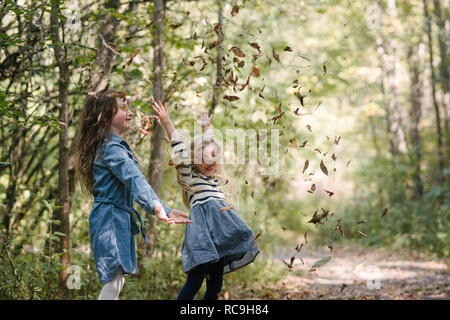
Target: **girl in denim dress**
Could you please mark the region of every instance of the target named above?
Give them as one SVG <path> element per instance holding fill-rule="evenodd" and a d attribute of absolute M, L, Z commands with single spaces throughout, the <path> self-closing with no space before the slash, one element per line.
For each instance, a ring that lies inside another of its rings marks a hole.
<path fill-rule="evenodd" d="M 225 184 L 226 175 L 221 160 L 221 148 L 215 139 L 210 126 L 211 117 L 203 112 L 200 123 L 205 133 L 194 138 L 188 148 L 172 124 L 167 106 L 160 103 L 152 105 L 158 116 L 152 116 L 160 122 L 167 131 L 173 151 L 172 155 L 177 171 L 177 181 L 180 185 L 184 203 L 190 211 L 189 218 L 193 223 L 186 225 L 184 242 L 182 248 L 182 263 L 188 279 L 178 295 L 178 300 L 193 300 L 206 277 L 207 288 L 203 299 L 212 300 L 217 300 L 222 287 L 223 275 L 238 269 L 254 261 L 259 252 L 253 232 L 226 200 L 221 184 Z"/>
<path fill-rule="evenodd" d="M 121 135 L 129 129 L 132 114 L 129 108 L 129 102 L 123 93 L 106 88 L 100 92 L 88 94 L 83 111 L 76 141 L 75 166 L 83 191 L 94 196 L 94 202 L 89 217 L 89 224 L 90 242 L 96 268 L 100 281 L 103 286 L 98 299 L 117 299 L 124 284 L 124 274 L 137 274 L 136 253 L 134 235 L 141 233 L 148 244 L 140 215 L 133 207 L 136 202 L 148 212 L 155 214 L 158 219 L 167 223 L 188 223 L 187 215 L 178 210 L 172 209 L 164 204 L 158 197 L 140 170 L 138 162 L 133 151 Z"/>

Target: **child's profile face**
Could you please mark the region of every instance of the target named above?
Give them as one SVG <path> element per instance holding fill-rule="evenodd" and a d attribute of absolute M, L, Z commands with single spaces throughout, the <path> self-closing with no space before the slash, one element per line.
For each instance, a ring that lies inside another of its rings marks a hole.
<path fill-rule="evenodd" d="M 116 98 L 117 103 L 118 105 L 118 109 L 116 113 L 112 118 L 111 125 L 111 130 L 116 133 L 121 134 L 127 131 L 130 127 L 132 116 L 133 115 L 129 107 L 130 105 L 129 101 L 126 99 Z"/>

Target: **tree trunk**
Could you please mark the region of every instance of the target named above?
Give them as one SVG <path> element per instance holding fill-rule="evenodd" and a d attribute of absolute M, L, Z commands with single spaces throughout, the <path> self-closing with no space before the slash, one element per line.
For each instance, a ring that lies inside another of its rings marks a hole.
<path fill-rule="evenodd" d="M 106 42 L 112 42 L 120 20 L 109 13 L 110 8 L 117 12 L 120 6 L 120 0 L 110 0 L 105 2 L 104 7 L 107 12 L 102 18 L 102 22 L 99 31 L 99 39 L 98 54 L 96 60 L 97 69 L 93 72 L 88 89 L 94 92 L 99 91 L 105 88 L 108 82 L 108 78 L 115 61 L 115 53 L 104 45 Z"/>
<path fill-rule="evenodd" d="M 440 81 L 442 85 L 443 93 L 443 103 L 445 119 L 444 124 L 445 128 L 446 144 L 447 153 L 446 154 L 447 160 L 450 156 L 450 134 L 449 129 L 450 121 L 450 117 L 449 113 L 450 109 L 450 81 L 448 60 L 447 51 L 447 46 L 446 39 L 448 39 L 445 27 L 445 22 L 448 18 L 448 11 L 445 19 L 442 18 L 440 2 L 439 0 L 434 0 L 434 10 L 437 24 L 438 28 L 438 37 L 440 56 L 440 63 L 439 67 L 440 75 Z"/>
<path fill-rule="evenodd" d="M 431 22 L 430 17 L 427 6 L 427 0 L 423 0 L 423 5 L 425 21 L 427 38 L 428 38 L 428 43 L 429 61 L 431 73 L 431 86 L 433 106 L 434 108 L 436 120 L 437 141 L 438 149 L 437 151 L 439 168 L 438 177 L 438 183 L 441 184 L 443 183 L 444 173 L 443 174 L 444 169 L 443 148 L 442 142 L 441 121 L 440 112 L 436 96 L 436 77 L 434 68 L 433 63 L 434 60 L 433 55 L 432 38 L 431 29 Z"/>
<path fill-rule="evenodd" d="M 423 185 L 421 177 L 421 171 L 422 151 L 421 138 L 419 129 L 419 125 L 422 113 L 421 109 L 422 83 L 420 77 L 418 53 L 414 51 L 415 49 L 410 45 L 408 49 L 408 55 L 409 69 L 411 81 L 411 87 L 410 85 L 411 92 L 410 97 L 411 101 L 410 118 L 411 130 L 410 128 L 411 146 L 410 157 L 412 161 L 413 168 L 413 173 L 414 189 L 416 198 L 421 199 L 423 194 Z"/>
<path fill-rule="evenodd" d="M 55 56 L 59 69 L 59 120 L 60 124 L 59 145 L 59 159 L 58 171 L 59 175 L 58 194 L 58 204 L 59 208 L 55 210 L 55 218 L 60 221 L 52 229 L 63 234 L 60 238 L 58 250 L 61 254 L 61 267 L 59 275 L 59 287 L 60 291 L 59 296 L 60 299 L 67 299 L 68 293 L 68 289 L 66 283 L 68 276 L 67 268 L 70 263 L 70 226 L 69 215 L 70 211 L 69 188 L 69 180 L 68 169 L 69 161 L 68 138 L 68 97 L 69 75 L 69 63 L 67 59 L 66 52 L 59 34 L 59 21 L 58 16 L 60 13 L 60 0 L 52 0 L 51 17 L 51 33 L 54 49 Z"/>
<path fill-rule="evenodd" d="M 165 60 L 163 48 L 164 41 L 163 36 L 165 11 L 164 0 L 153 0 L 154 7 L 153 20 L 155 25 L 152 31 L 152 36 L 153 38 L 152 45 L 154 49 L 153 68 L 153 95 L 155 102 L 160 101 L 164 103 L 163 99 L 164 95 L 163 80 L 163 76 L 165 69 Z M 164 128 L 155 120 L 153 132 L 151 138 L 151 151 L 149 169 L 149 179 L 152 187 L 158 196 L 160 196 L 161 192 L 163 176 L 164 160 L 165 156 L 164 151 L 164 142 L 163 138 L 164 134 Z M 155 227 L 156 223 L 154 219 L 148 219 L 150 222 L 150 227 L 148 230 L 148 237 L 151 249 L 153 248 L 157 237 L 157 231 Z"/>

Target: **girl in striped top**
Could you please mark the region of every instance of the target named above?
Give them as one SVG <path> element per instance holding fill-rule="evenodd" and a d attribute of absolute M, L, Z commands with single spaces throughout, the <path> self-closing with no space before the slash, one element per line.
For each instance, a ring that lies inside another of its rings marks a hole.
<path fill-rule="evenodd" d="M 154 116 L 165 129 L 171 142 L 173 159 L 177 173 L 177 181 L 181 188 L 184 205 L 191 211 L 188 219 L 193 222 L 185 227 L 185 236 L 182 248 L 182 263 L 188 279 L 178 295 L 178 300 L 192 300 L 206 277 L 207 288 L 203 299 L 217 299 L 222 287 L 223 275 L 238 269 L 254 261 L 259 252 L 259 248 L 254 240 L 254 233 L 227 201 L 221 185 L 227 182 L 223 164 L 222 149 L 220 145 L 216 140 L 210 126 L 211 117 L 206 112 L 202 113 L 201 120 L 196 122 L 202 126 L 203 134 L 193 138 L 188 148 L 174 127 L 170 119 L 170 115 L 166 104 L 159 103 L 152 106 L 158 116 Z"/>

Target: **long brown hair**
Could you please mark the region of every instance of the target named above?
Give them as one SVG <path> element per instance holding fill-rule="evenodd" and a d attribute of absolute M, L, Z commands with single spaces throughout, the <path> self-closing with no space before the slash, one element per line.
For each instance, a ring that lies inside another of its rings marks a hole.
<path fill-rule="evenodd" d="M 114 90 L 108 90 L 107 86 L 104 90 L 94 93 L 89 93 L 86 99 L 82 113 L 76 139 L 74 158 L 74 162 L 76 173 L 76 177 L 79 181 L 83 192 L 87 194 L 92 194 L 92 189 L 94 184 L 93 169 L 93 164 L 96 159 L 98 148 L 107 136 L 113 116 L 118 112 L 118 105 L 115 97 L 125 96 L 122 92 Z"/>

